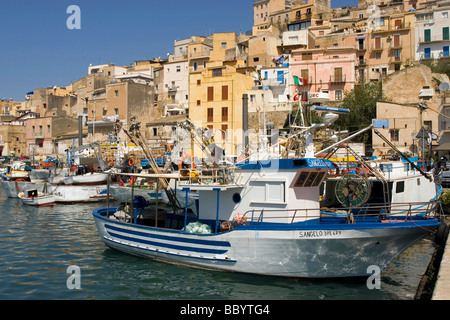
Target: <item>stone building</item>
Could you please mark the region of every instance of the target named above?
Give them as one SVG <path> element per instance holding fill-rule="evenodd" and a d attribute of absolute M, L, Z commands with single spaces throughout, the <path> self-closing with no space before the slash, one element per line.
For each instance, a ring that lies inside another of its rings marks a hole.
<path fill-rule="evenodd" d="M 398 149 L 411 155 L 422 156 L 422 152 L 427 153 L 430 141 L 425 142 L 415 138 L 423 126 L 427 132 L 433 133 L 442 141 L 442 135 L 439 135 L 440 130 L 439 125 L 439 111 L 442 110 L 442 94 L 438 89 L 438 82 L 448 82 L 448 76 L 441 74 L 432 73 L 430 68 L 424 65 L 419 65 L 406 68 L 383 79 L 383 92 L 386 97 L 386 102 L 377 102 L 377 115 L 374 121 L 375 128 L 395 145 Z M 375 155 L 387 154 L 392 153 L 391 147 L 384 142 L 374 133 L 372 142 Z M 433 149 L 438 146 L 438 141 L 434 140 L 432 144 Z"/>

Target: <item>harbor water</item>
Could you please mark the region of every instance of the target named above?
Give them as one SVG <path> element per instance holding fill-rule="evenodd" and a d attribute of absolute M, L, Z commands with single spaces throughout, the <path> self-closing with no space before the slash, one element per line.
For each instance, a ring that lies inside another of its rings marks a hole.
<path fill-rule="evenodd" d="M 164 264 L 125 254 L 106 247 L 99 238 L 92 216 L 92 210 L 100 206 L 105 206 L 105 203 L 64 205 L 58 204 L 52 207 L 35 208 L 23 205 L 19 199 L 7 198 L 3 190 L 0 191 L 0 300 L 193 300 L 334 300 L 338 299 L 351 300 L 412 300 L 435 249 L 435 245 L 431 236 L 421 240 L 405 251 L 382 272 L 379 288 L 370 289 L 365 279 L 318 280 L 288 279 L 273 277 L 208 271 L 180 266 Z M 79 288 L 70 285 L 71 272 L 70 265 L 79 268 Z"/>

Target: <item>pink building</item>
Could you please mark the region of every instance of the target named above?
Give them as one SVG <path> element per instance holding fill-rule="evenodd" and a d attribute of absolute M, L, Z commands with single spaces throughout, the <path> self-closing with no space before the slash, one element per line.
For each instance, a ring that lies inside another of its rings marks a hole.
<path fill-rule="evenodd" d="M 294 97 L 298 90 L 301 100 L 306 100 L 309 93 L 318 92 L 328 92 L 330 96 L 330 101 L 338 101 L 343 99 L 345 91 L 351 91 L 355 84 L 356 49 L 348 47 L 332 47 L 323 49 L 301 49 L 293 50 L 291 54 L 290 71 L 291 75 L 306 79 L 302 85 L 292 85 L 292 93 Z"/>

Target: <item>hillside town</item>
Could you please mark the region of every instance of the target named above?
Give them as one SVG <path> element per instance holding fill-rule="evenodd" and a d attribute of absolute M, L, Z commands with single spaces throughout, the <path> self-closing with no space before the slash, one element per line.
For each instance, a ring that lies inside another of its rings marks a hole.
<path fill-rule="evenodd" d="M 172 143 L 177 124 L 188 119 L 199 127 L 207 128 L 229 154 L 238 155 L 243 142 L 243 131 L 253 132 L 252 140 L 259 140 L 272 129 L 282 129 L 289 115 L 299 106 L 323 102 L 331 106 L 340 106 L 348 92 L 367 83 L 381 83 L 384 97 L 383 101 L 378 101 L 373 125 L 401 151 L 412 155 L 423 156 L 425 151 L 433 150 L 448 156 L 450 149 L 450 93 L 447 94 L 449 77 L 435 66 L 449 63 L 450 27 L 450 0 L 359 0 L 357 7 L 331 8 L 330 0 L 261 0 L 253 2 L 253 29 L 245 34 L 225 32 L 174 40 L 173 52 L 162 58 L 135 61 L 123 67 L 110 63 L 88 66 L 84 77 L 69 84 L 43 88 L 30 88 L 23 101 L 1 100 L 0 156 L 32 156 L 41 161 L 52 157 L 63 158 L 66 150 L 81 143 L 99 142 L 104 148 L 131 145 L 125 134 L 117 129 L 117 121 L 125 128 L 137 117 L 148 145 L 155 149 L 166 147 Z M 372 135 L 372 140 L 363 145 L 361 153 L 378 156 L 389 154 L 393 149 L 376 135 Z M 187 142 L 188 153 L 200 158 L 202 150 Z"/>

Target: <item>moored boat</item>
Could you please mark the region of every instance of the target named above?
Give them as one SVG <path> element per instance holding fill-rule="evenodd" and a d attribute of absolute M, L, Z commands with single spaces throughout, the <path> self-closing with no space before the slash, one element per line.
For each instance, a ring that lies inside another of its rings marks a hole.
<path fill-rule="evenodd" d="M 388 213 L 385 206 L 374 207 L 363 215 L 357 215 L 355 208 L 342 208 L 338 210 L 322 209 L 318 206 L 320 185 L 328 170 L 328 164 L 318 159 L 285 159 L 255 164 L 247 163 L 236 170 L 247 184 L 186 185 L 186 192 L 195 188 L 199 194 L 199 210 L 197 215 L 166 213 L 164 219 L 164 228 L 152 226 L 133 219 L 131 213 L 127 217 L 115 217 L 116 208 L 101 208 L 94 211 L 93 216 L 102 240 L 108 246 L 127 253 L 168 262 L 210 269 L 291 277 L 323 278 L 367 276 L 369 267 L 374 265 L 382 269 L 393 259 L 411 244 L 433 231 L 439 226 L 439 222 L 433 215 L 436 203 L 417 204 L 418 209 L 405 212 L 400 216 L 394 205 L 389 206 Z M 211 233 L 189 233 L 189 224 L 199 222 L 210 227 Z M 262 167 L 276 171 L 260 177 Z M 139 215 L 139 209 L 135 208 L 134 214 Z"/>
<path fill-rule="evenodd" d="M 52 194 L 48 194 L 39 192 L 36 190 L 28 190 L 18 194 L 19 199 L 21 200 L 23 204 L 33 206 L 51 206 L 55 204 L 55 196 Z"/>
<path fill-rule="evenodd" d="M 440 224 L 437 206 L 438 185 L 432 180 L 434 197 L 425 196 L 426 201 L 402 203 L 400 197 L 394 201 L 391 195 L 380 203 L 366 204 L 372 193 L 365 189 L 367 180 L 354 179 L 341 180 L 340 193 L 344 196 L 336 206 L 321 207 L 322 187 L 325 180 L 335 168 L 331 160 L 314 158 L 313 130 L 330 125 L 329 120 L 337 117 L 327 114 L 324 123 L 301 129 L 296 135 L 303 134 L 305 142 L 304 156 L 293 158 L 269 158 L 264 160 L 242 161 L 236 164 L 216 164 L 205 170 L 198 168 L 178 177 L 177 187 L 185 194 L 183 208 L 178 207 L 179 198 L 164 180 L 166 175 L 159 173 L 155 165 L 153 178 L 160 179 L 173 210 L 164 212 L 153 219 L 143 219 L 140 214 L 148 204 L 144 201 L 130 201 L 131 205 L 125 210 L 109 207 L 94 210 L 93 216 L 102 241 L 109 247 L 131 254 L 171 263 L 216 270 L 288 277 L 319 278 L 360 277 L 369 276 L 374 266 L 381 270 L 410 245 L 437 229 Z M 197 211 L 188 210 L 189 194 L 198 194 Z M 353 202 L 353 198 L 363 192 L 362 201 Z M 140 126 L 132 124 L 134 130 Z"/>

